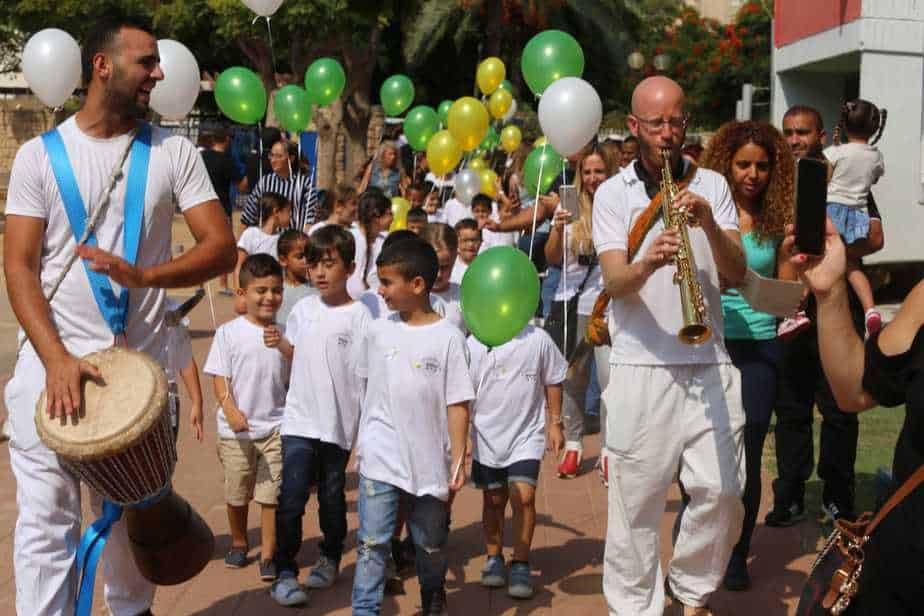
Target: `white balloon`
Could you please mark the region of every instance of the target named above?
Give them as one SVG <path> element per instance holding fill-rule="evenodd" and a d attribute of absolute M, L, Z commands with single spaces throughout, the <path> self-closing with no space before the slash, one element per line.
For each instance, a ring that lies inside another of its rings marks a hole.
<path fill-rule="evenodd" d="M 602 117 L 602 101 L 592 85 L 581 79 L 573 77 L 566 77 L 553 82 L 541 96 L 538 109 L 539 122 L 543 132 L 551 146 L 563 156 L 569 156 L 578 152 L 598 133 Z"/>
<path fill-rule="evenodd" d="M 479 173 L 472 169 L 465 169 L 455 176 L 454 183 L 454 188 L 458 199 L 466 206 L 470 206 L 472 199 L 481 191 L 481 181 Z"/>
<path fill-rule="evenodd" d="M 160 59 L 160 65 L 164 75 L 164 79 L 156 83 L 150 98 L 150 107 L 166 119 L 177 120 L 184 118 L 192 109 L 196 102 L 200 89 L 200 71 L 196 59 L 186 46 L 174 40 L 162 39 L 157 42 Z"/>
<path fill-rule="evenodd" d="M 81 78 L 81 55 L 79 46 L 71 35 L 60 29 L 50 28 L 39 31 L 30 38 L 23 49 L 21 66 L 24 77 L 35 95 L 45 104 L 51 107 L 61 107 L 79 85 Z"/>
<path fill-rule="evenodd" d="M 259 16 L 264 17 L 272 16 L 279 8 L 284 0 L 242 0 L 243 4 L 246 6 Z"/>
<path fill-rule="evenodd" d="M 517 101 L 513 98 L 510 108 L 506 114 L 502 117 L 502 122 L 506 123 L 512 120 L 517 111 Z"/>

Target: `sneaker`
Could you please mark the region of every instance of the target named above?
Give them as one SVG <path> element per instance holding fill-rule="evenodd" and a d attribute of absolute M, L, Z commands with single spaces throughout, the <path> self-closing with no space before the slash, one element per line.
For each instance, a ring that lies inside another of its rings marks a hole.
<path fill-rule="evenodd" d="M 736 592 L 748 590 L 751 585 L 751 580 L 747 568 L 746 558 L 733 553 L 730 559 L 723 581 L 723 585 L 727 590 Z"/>
<path fill-rule="evenodd" d="M 429 597 L 429 601 L 422 596 L 422 616 L 446 616 L 449 614 L 445 588 L 439 588 Z"/>
<path fill-rule="evenodd" d="M 273 560 L 260 561 L 259 568 L 259 576 L 262 581 L 273 581 L 277 579 L 277 571 L 276 566 Z"/>
<path fill-rule="evenodd" d="M 876 308 L 872 308 L 866 311 L 865 316 L 866 338 L 873 336 L 879 332 L 882 328 L 883 324 L 881 313 Z"/>
<path fill-rule="evenodd" d="M 248 560 L 246 554 L 246 549 L 236 548 L 232 547 L 226 555 L 224 560 L 226 568 L 232 568 L 236 569 L 246 567 L 248 563 Z"/>
<path fill-rule="evenodd" d="M 509 585 L 507 591 L 508 596 L 518 599 L 529 599 L 533 597 L 534 593 L 534 589 L 531 583 L 531 570 L 529 564 L 525 562 L 513 562 L 510 568 L 509 577 Z"/>
<path fill-rule="evenodd" d="M 845 519 L 852 522 L 855 518 L 853 512 L 840 509 L 834 502 L 826 504 L 822 504 L 821 511 L 823 516 L 822 523 L 833 523 L 840 519 Z"/>
<path fill-rule="evenodd" d="M 321 555 L 309 574 L 305 586 L 310 589 L 322 589 L 331 587 L 334 583 L 338 575 L 339 569 L 339 564 L 323 555 Z"/>
<path fill-rule="evenodd" d="M 793 338 L 810 327 L 811 322 L 804 311 L 799 311 L 792 317 L 787 318 L 782 321 L 778 328 L 778 337 L 783 340 L 788 340 Z"/>
<path fill-rule="evenodd" d="M 787 507 L 779 504 L 775 504 L 773 509 L 766 514 L 765 521 L 766 526 L 779 528 L 791 526 L 803 520 L 805 514 L 803 505 L 799 503 L 793 503 Z"/>
<path fill-rule="evenodd" d="M 608 487 L 608 457 L 601 453 L 598 462 L 597 466 L 598 474 L 602 483 L 604 487 Z"/>
<path fill-rule="evenodd" d="M 481 585 L 485 587 L 494 588 L 503 587 L 506 583 L 506 569 L 503 556 L 499 555 L 489 556 L 481 572 Z"/>
<path fill-rule="evenodd" d="M 286 606 L 297 606 L 306 604 L 308 600 L 308 595 L 298 582 L 296 575 L 293 572 L 285 571 L 280 576 L 278 580 L 272 585 L 270 593 L 272 597 L 279 605 Z"/>
<path fill-rule="evenodd" d="M 576 477 L 579 473 L 582 461 L 582 450 L 579 444 L 571 443 L 566 443 L 566 449 L 562 461 L 558 467 L 558 474 L 560 478 L 570 479 Z"/>

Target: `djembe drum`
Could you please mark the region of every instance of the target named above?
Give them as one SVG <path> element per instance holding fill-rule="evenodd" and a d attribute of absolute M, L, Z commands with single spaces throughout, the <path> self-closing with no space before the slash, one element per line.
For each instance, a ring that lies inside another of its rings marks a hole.
<path fill-rule="evenodd" d="M 197 575 L 211 559 L 214 549 L 214 536 L 204 520 L 170 487 L 176 460 L 176 453 L 167 406 L 167 382 L 163 369 L 145 354 L 125 348 L 115 347 L 88 355 L 84 359 L 98 368 L 102 376 L 100 384 L 88 379 L 83 385 L 82 408 L 77 418 L 50 418 L 46 410 L 46 396 L 44 391 L 37 405 L 35 420 L 39 436 L 48 447 L 57 453 L 63 464 L 110 503 L 123 508 L 133 556 L 142 575 L 157 586 L 179 584 Z"/>

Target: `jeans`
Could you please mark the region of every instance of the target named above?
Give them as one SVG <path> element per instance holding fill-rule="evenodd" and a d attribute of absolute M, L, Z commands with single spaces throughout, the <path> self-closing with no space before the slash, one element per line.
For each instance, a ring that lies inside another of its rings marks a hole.
<path fill-rule="evenodd" d="M 320 552 L 333 562 L 340 563 L 347 530 L 345 487 L 346 469 L 350 453 L 334 444 L 303 437 L 286 435 L 281 437 L 283 462 L 282 479 L 276 514 L 277 534 L 276 566 L 280 574 L 284 571 L 297 573 L 298 567 L 295 560 L 302 543 L 302 520 L 313 480 L 318 477 L 319 522 L 324 537 L 320 545 Z"/>
<path fill-rule="evenodd" d="M 390 484 L 360 476 L 359 495 L 359 510 L 360 526 L 358 539 L 357 562 L 352 594 L 353 616 L 379 615 L 384 589 L 386 560 L 389 556 L 392 536 L 395 528 L 400 500 L 404 500 L 409 528 L 416 550 L 416 569 L 421 588 L 422 604 L 429 605 L 434 593 L 443 588 L 448 565 L 445 547 L 448 535 L 448 503 L 431 496 L 417 496 L 409 494 Z"/>
<path fill-rule="evenodd" d="M 761 463 L 763 448 L 777 394 L 778 367 L 780 359 L 780 344 L 776 338 L 767 340 L 726 340 L 726 346 L 733 363 L 741 373 L 743 405 L 746 419 L 744 434 L 746 473 L 746 479 L 743 498 L 745 513 L 741 536 L 733 551 L 736 556 L 746 558 L 749 552 L 751 539 L 756 523 L 761 496 Z"/>
<path fill-rule="evenodd" d="M 845 413 L 838 408 L 821 366 L 817 341 L 817 332 L 814 327 L 783 344 L 782 361 L 779 372 L 778 394 L 776 407 L 777 419 L 775 431 L 778 477 L 773 483 L 775 506 L 788 507 L 794 503 L 804 504 L 805 483 L 811 475 L 814 461 L 813 446 L 813 408 L 816 402 L 822 417 L 818 466 L 818 475 L 824 481 L 822 503 L 836 505 L 840 513 L 851 515 L 854 509 L 855 483 L 854 470 L 858 437 L 858 415 Z"/>

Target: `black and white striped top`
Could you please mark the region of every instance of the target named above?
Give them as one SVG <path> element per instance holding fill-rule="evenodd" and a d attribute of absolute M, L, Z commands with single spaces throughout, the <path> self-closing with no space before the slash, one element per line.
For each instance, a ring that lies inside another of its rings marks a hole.
<path fill-rule="evenodd" d="M 293 205 L 290 228 L 306 231 L 315 221 L 318 199 L 317 190 L 311 185 L 310 174 L 301 174 L 284 178 L 275 173 L 271 173 L 262 177 L 251 192 L 242 212 L 241 223 L 246 226 L 254 226 L 260 223 L 259 201 L 263 194 L 272 192 L 283 195 Z"/>

